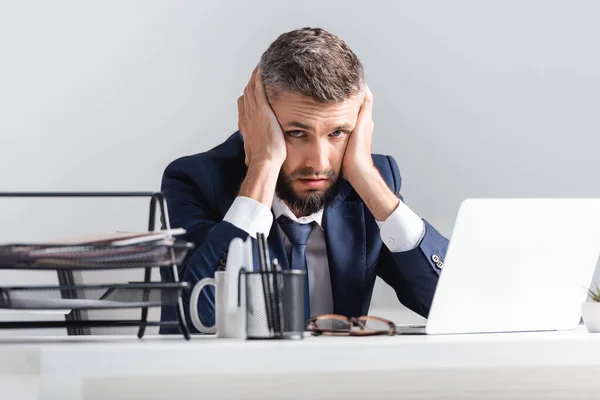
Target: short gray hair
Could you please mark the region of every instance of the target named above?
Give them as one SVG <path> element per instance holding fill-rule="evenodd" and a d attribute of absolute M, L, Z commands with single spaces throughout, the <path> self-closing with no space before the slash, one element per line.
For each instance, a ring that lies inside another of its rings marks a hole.
<path fill-rule="evenodd" d="M 342 39 L 320 28 L 302 28 L 285 33 L 279 36 L 262 55 L 259 66 L 261 70 L 264 84 L 271 101 L 280 90 L 294 92 L 310 97 L 321 103 L 341 102 L 363 91 L 365 79 L 362 63 Z"/>

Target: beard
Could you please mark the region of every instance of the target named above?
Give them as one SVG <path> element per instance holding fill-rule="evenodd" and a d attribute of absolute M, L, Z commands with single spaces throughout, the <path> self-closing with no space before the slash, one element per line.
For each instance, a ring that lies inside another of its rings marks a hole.
<path fill-rule="evenodd" d="M 335 199 L 340 190 L 342 179 L 341 174 L 337 174 L 332 170 L 327 170 L 316 174 L 314 168 L 308 167 L 296 170 L 287 177 L 281 170 L 278 179 L 275 191 L 278 197 L 285 202 L 295 214 L 306 215 L 312 214 L 330 205 Z M 326 190 L 311 190 L 305 195 L 301 195 L 296 192 L 293 187 L 293 181 L 300 178 L 309 178 L 317 176 L 328 180 L 331 184 Z"/>

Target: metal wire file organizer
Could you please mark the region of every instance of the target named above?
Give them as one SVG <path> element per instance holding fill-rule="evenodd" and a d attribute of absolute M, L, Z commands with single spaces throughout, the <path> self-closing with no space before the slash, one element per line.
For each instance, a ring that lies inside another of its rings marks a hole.
<path fill-rule="evenodd" d="M 58 285 L 40 285 L 0 286 L 0 309 L 25 310 L 67 310 L 64 321 L 35 320 L 19 321 L 0 321 L 0 329 L 59 328 L 66 328 L 69 335 L 82 335 L 91 328 L 104 327 L 138 327 L 137 337 L 143 338 L 147 326 L 163 326 L 178 327 L 182 335 L 189 340 L 190 336 L 183 309 L 182 292 L 188 288 L 188 282 L 179 282 L 177 268 L 194 244 L 168 237 L 167 240 L 117 246 L 106 244 L 65 245 L 59 244 L 10 244 L 0 246 L 0 269 L 55 271 L 58 277 Z M 150 197 L 150 205 L 148 231 L 155 231 L 156 210 L 158 205 L 163 228 L 169 231 L 170 225 L 166 201 L 161 193 L 145 192 L 14 192 L 0 193 L 0 197 Z M 82 271 L 114 270 L 117 269 L 143 269 L 143 281 L 126 283 L 80 284 L 74 277 Z M 127 309 L 140 308 L 140 319 L 115 319 L 91 320 L 86 317 L 86 310 Z M 159 307 L 164 305 L 174 306 L 177 310 L 177 321 L 148 321 L 148 311 L 149 307 Z M 151 274 L 153 268 L 163 268 L 167 271 L 160 282 L 152 281 Z"/>

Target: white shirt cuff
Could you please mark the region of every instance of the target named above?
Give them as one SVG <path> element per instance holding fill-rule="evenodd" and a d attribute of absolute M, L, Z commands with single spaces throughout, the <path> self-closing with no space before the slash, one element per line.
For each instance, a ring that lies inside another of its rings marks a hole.
<path fill-rule="evenodd" d="M 411 250 L 415 248 L 419 245 L 425 234 L 425 225 L 422 219 L 411 210 L 404 202 L 400 201 L 398 206 L 394 212 L 384 221 L 376 221 L 380 229 L 380 234 L 383 242 L 391 252 L 402 252 Z"/>
<path fill-rule="evenodd" d="M 234 201 L 224 217 L 223 220 L 228 222 L 248 233 L 252 238 L 256 238 L 257 232 L 263 233 L 267 238 L 273 222 L 273 216 L 271 210 L 265 205 L 251 198 L 243 196 L 238 196 Z"/>

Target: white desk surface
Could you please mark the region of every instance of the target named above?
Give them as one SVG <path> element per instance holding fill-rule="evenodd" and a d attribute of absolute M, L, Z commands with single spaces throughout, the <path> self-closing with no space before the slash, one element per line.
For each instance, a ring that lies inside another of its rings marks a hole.
<path fill-rule="evenodd" d="M 591 334 L 582 328 L 576 331 L 435 336 L 353 337 L 313 337 L 309 335 L 299 341 L 248 341 L 197 335 L 189 342 L 180 337 L 147 336 L 141 340 L 133 337 L 0 338 L 0 399 L 199 399 L 252 398 L 269 399 L 302 398 L 378 399 L 383 398 L 466 398 L 470 399 L 543 398 L 600 398 L 600 334 Z"/>

